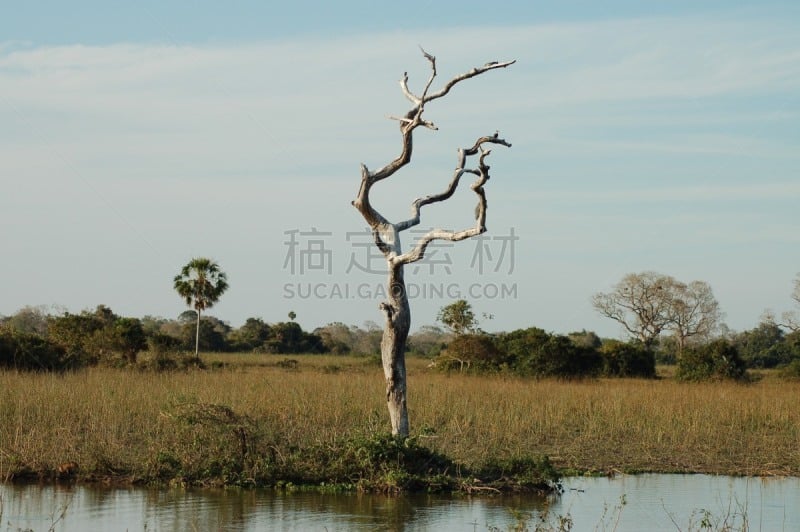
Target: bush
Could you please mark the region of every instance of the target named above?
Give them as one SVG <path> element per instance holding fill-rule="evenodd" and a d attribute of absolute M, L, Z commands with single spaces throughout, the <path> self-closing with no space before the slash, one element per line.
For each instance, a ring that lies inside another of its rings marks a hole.
<path fill-rule="evenodd" d="M 71 368 L 71 361 L 64 348 L 53 343 L 35 334 L 0 330 L 0 367 L 22 370 L 39 371 L 61 371 Z"/>
<path fill-rule="evenodd" d="M 167 334 L 159 333 L 155 333 L 148 337 L 148 346 L 150 351 L 156 355 L 176 354 L 182 350 L 183 342 L 179 339 Z"/>
<path fill-rule="evenodd" d="M 202 369 L 206 369 L 207 367 L 202 360 L 194 356 L 194 353 L 182 352 L 153 352 L 151 357 L 138 361 L 136 365 L 137 369 L 145 371 L 165 372 L 175 370 Z M 216 364 L 225 364 L 221 363 L 212 363 L 212 368 Z"/>
<path fill-rule="evenodd" d="M 677 379 L 687 381 L 718 380 L 728 379 L 735 380 L 747 380 L 746 364 L 742 359 L 737 348 L 726 340 L 717 340 L 705 345 L 686 349 L 679 360 L 676 375 Z"/>
<path fill-rule="evenodd" d="M 780 375 L 784 378 L 792 380 L 800 380 L 800 358 L 794 360 L 780 370 Z"/>
<path fill-rule="evenodd" d="M 502 368 L 507 362 L 506 358 L 497 347 L 492 338 L 484 334 L 463 334 L 455 337 L 439 355 L 436 360 L 437 367 L 447 370 L 471 371 L 496 371 Z"/>
<path fill-rule="evenodd" d="M 48 340 L 60 346 L 66 351 L 66 355 L 73 361 L 73 365 L 77 367 L 96 365 L 99 361 L 99 357 L 90 344 L 94 334 L 104 328 L 106 322 L 96 314 L 85 312 L 81 314 L 74 314 L 66 313 L 62 316 L 52 318 L 48 325 Z"/>
<path fill-rule="evenodd" d="M 527 457 L 516 457 L 502 460 L 494 459 L 487 462 L 476 472 L 483 482 L 489 485 L 498 485 L 531 491 L 537 491 L 541 493 L 558 492 L 562 491 L 561 475 L 552 464 L 547 456 L 541 456 L 537 458 Z"/>
<path fill-rule="evenodd" d="M 656 374 L 654 354 L 642 345 L 626 343 L 618 341 L 607 341 L 599 350 L 602 361 L 601 375 L 608 377 L 636 377 L 653 378 Z"/>
<path fill-rule="evenodd" d="M 792 360 L 794 354 L 791 344 L 787 342 L 784 333 L 777 324 L 767 321 L 753 329 L 740 333 L 734 340 L 741 357 L 749 368 L 773 368 L 787 364 Z"/>
<path fill-rule="evenodd" d="M 506 354 L 510 364 L 516 373 L 537 377 L 558 377 L 567 378 L 592 376 L 597 374 L 600 368 L 601 360 L 598 351 L 593 347 L 585 345 L 578 345 L 566 336 L 549 334 L 538 327 L 506 333 L 498 338 L 499 349 Z"/>

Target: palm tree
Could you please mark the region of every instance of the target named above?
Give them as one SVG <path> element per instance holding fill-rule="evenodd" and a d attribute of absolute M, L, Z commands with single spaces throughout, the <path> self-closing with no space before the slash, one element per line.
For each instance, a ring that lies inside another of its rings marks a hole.
<path fill-rule="evenodd" d="M 199 358 L 199 333 L 201 312 L 206 309 L 211 308 L 228 288 L 227 277 L 217 263 L 207 258 L 194 258 L 182 268 L 181 273 L 174 278 L 174 287 L 178 294 L 185 299 L 187 305 L 194 307 L 197 315 L 195 354 Z"/>

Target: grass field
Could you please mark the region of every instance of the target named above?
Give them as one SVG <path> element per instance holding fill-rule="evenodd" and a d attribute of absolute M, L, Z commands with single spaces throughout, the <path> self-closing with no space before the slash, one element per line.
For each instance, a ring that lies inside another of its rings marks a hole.
<path fill-rule="evenodd" d="M 336 460 L 349 460 L 348 442 L 389 430 L 381 368 L 371 359 L 335 356 L 290 356 L 297 361 L 296 368 L 281 355 L 203 355 L 209 370 L 163 372 L 100 368 L 61 375 L 0 372 L 0 479 L 37 475 L 56 476 L 60 465 L 73 462 L 82 479 L 117 475 L 140 481 L 170 480 L 187 475 L 193 479 L 256 476 L 271 468 L 290 477 L 302 469 L 318 472 L 307 479 L 342 478 L 348 474 Z M 443 374 L 427 369 L 425 360 L 408 360 L 410 419 L 416 442 L 468 467 L 477 468 L 489 462 L 547 455 L 556 467 L 568 473 L 661 472 L 696 472 L 753 475 L 800 475 L 800 384 L 767 377 L 748 385 L 721 382 L 698 384 L 678 383 L 671 379 L 647 380 L 623 379 L 568 382 Z"/>

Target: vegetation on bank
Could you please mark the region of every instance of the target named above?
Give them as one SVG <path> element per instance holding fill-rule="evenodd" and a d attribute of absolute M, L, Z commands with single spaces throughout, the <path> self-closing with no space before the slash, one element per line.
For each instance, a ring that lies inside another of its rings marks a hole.
<path fill-rule="evenodd" d="M 385 433 L 376 376 L 379 368 L 365 359 L 334 359 L 346 367 L 332 364 L 333 357 L 300 356 L 301 361 L 277 357 L 265 363 L 263 355 L 223 361 L 208 355 L 202 365 L 212 369 L 165 372 L 102 368 L 60 374 L 0 371 L 0 397 L 6 406 L 0 415 L 0 476 L 1 480 L 69 480 L 198 485 L 224 485 L 294 487 L 313 486 L 319 489 L 383 491 L 523 491 L 548 492 L 558 488 L 559 475 L 546 458 L 533 454 L 501 456 L 466 462 L 455 459 L 431 443 L 432 432 L 402 440 Z"/>
<path fill-rule="evenodd" d="M 85 481 L 113 479 L 129 482 L 198 485 L 316 486 L 323 489 L 492 491 L 496 489 L 540 489 L 558 484 L 557 470 L 566 473 L 612 474 L 616 472 L 698 472 L 755 475 L 800 475 L 800 412 L 796 407 L 797 384 L 769 375 L 750 385 L 731 382 L 681 383 L 671 379 L 594 379 L 578 381 L 532 380 L 513 377 L 448 374 L 427 368 L 426 359 L 409 358 L 410 390 L 416 430 L 405 442 L 387 436 L 379 366 L 370 357 L 204 354 L 201 361 L 209 369 L 161 372 L 101 367 L 63 374 L 0 371 L 0 479 L 75 479 Z"/>
<path fill-rule="evenodd" d="M 590 331 L 574 332 L 566 335 L 551 333 L 535 327 L 490 334 L 479 329 L 469 304 L 463 299 L 443 308 L 439 318 L 448 330 L 432 326 L 423 327 L 409 337 L 408 354 L 427 358 L 440 370 L 479 374 L 491 373 L 539 378 L 634 377 L 654 378 L 656 363 L 678 364 L 682 380 L 725 379 L 748 380 L 748 369 L 781 368 L 787 377 L 797 377 L 800 366 L 800 331 L 784 332 L 780 325 L 768 320 L 751 330 L 713 338 L 679 342 L 671 336 L 647 343 L 634 339 L 626 342 L 602 339 Z M 295 313 L 289 313 L 291 321 L 269 324 L 257 318 L 249 318 L 238 330 L 209 315 L 199 321 L 199 341 L 196 311 L 186 311 L 175 320 L 147 317 L 141 319 L 117 316 L 109 307 L 99 305 L 96 310 L 78 313 L 49 314 L 44 309 L 28 307 L 9 317 L 0 319 L 0 367 L 39 371 L 63 371 L 95 366 L 136 367 L 140 352 L 153 353 L 148 362 L 160 369 L 169 369 L 198 362 L 185 354 L 194 350 L 198 341 L 202 350 L 223 353 L 294 354 L 301 353 L 378 356 L 382 332 L 377 325 L 368 323 L 363 328 L 335 322 L 307 333 L 294 321 Z"/>
<path fill-rule="evenodd" d="M 753 330 L 711 338 L 696 334 L 627 341 L 605 340 L 586 330 L 561 336 L 535 327 L 494 334 L 482 332 L 468 302 L 458 301 L 441 309 L 440 320 L 447 330 L 426 326 L 409 338 L 410 399 L 414 421 L 411 437 L 398 439 L 385 434 L 385 391 L 380 366 L 380 328 L 367 323 L 363 329 L 334 323 L 307 333 L 294 321 L 270 324 L 253 317 L 237 330 L 215 318 L 188 311 L 175 320 L 120 317 L 102 304 L 91 312 L 52 314 L 30 307 L 0 322 L 0 479 L 94 480 L 188 485 L 313 486 L 317 489 L 465 491 L 558 490 L 559 472 L 601 474 L 644 471 L 800 475 L 800 417 L 793 405 L 800 373 L 800 333 L 767 320 Z M 657 361 L 672 363 L 668 374 L 657 375 Z M 217 353 L 189 354 L 198 344 Z"/>

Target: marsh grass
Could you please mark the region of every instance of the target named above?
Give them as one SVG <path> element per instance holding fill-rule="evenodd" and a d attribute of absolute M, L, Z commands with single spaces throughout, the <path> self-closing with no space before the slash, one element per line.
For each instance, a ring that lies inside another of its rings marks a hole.
<path fill-rule="evenodd" d="M 330 483 L 355 486 L 377 482 L 402 488 L 408 469 L 374 468 L 368 474 L 354 465 L 388 428 L 382 371 L 373 359 L 339 356 L 203 355 L 207 370 L 161 372 L 100 368 L 59 375 L 0 371 L 0 478 L 59 478 L 59 465 L 75 462 L 74 477 L 85 480 L 117 477 L 146 482 L 245 484 L 250 483 Z M 411 420 L 415 444 L 451 459 L 453 468 L 464 468 L 474 475 L 492 472 L 522 474 L 519 467 L 544 454 L 566 472 L 605 474 L 617 472 L 696 472 L 753 475 L 800 475 L 800 414 L 797 383 L 767 378 L 749 385 L 726 383 L 679 383 L 669 379 L 653 380 L 619 379 L 569 382 L 496 377 L 472 377 L 428 371 L 424 360 L 410 358 L 408 369 Z M 297 360 L 295 365 L 278 364 L 285 359 Z"/>

